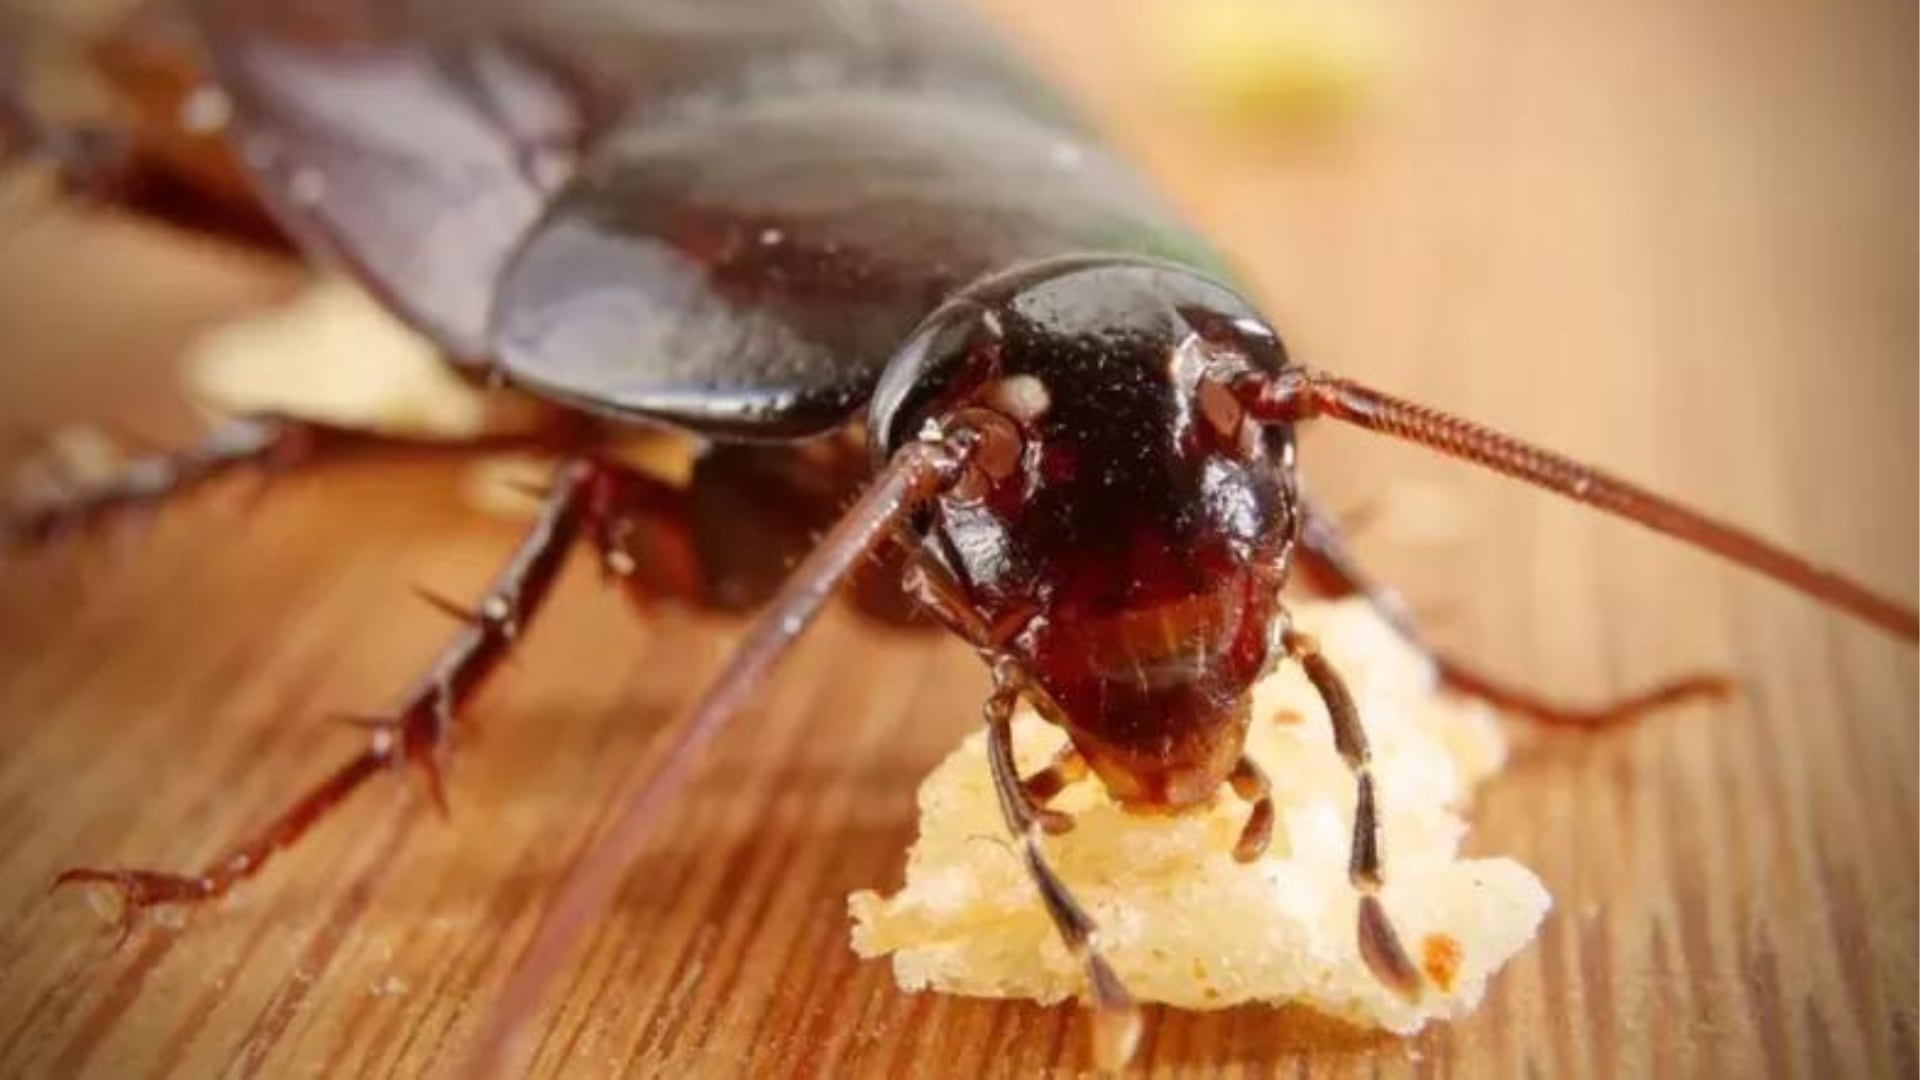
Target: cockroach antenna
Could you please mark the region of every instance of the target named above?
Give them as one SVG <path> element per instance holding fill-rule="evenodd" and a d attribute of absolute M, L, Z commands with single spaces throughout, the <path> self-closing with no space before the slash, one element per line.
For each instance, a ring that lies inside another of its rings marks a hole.
<path fill-rule="evenodd" d="M 1271 375 L 1247 373 L 1233 382 L 1234 393 L 1255 420 L 1287 425 L 1324 416 L 1418 444 L 1579 501 L 1744 566 L 1909 641 L 1920 640 L 1920 619 L 1913 608 L 1883 595 L 1844 574 L 1818 566 L 1756 536 L 1600 470 L 1480 424 L 1392 396 L 1347 379 L 1297 367 Z M 1705 688 L 1724 694 L 1724 683 Z"/>

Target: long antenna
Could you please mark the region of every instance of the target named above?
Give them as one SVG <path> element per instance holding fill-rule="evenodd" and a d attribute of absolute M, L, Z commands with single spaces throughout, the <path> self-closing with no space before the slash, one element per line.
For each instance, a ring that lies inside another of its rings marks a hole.
<path fill-rule="evenodd" d="M 960 428 L 941 442 L 919 442 L 902 449 L 792 574 L 751 625 L 726 666 L 697 701 L 666 750 L 662 765 L 621 804 L 609 827 L 568 876 L 502 991 L 459 1076 L 481 1078 L 517 1073 L 522 1049 L 519 1043 L 547 988 L 568 960 L 584 933 L 608 907 L 620 881 L 665 807 L 688 782 L 705 747 L 725 728 L 780 658 L 808 626 L 845 576 L 884 536 L 960 476 L 974 444 L 974 432 Z"/>
<path fill-rule="evenodd" d="M 1914 610 L 1842 574 L 1815 565 L 1759 537 L 1587 465 L 1462 418 L 1393 397 L 1351 381 L 1301 368 L 1288 368 L 1278 373 L 1243 376 L 1232 383 L 1236 395 L 1256 420 L 1281 423 L 1326 416 L 1426 446 L 1556 492 L 1725 557 L 1910 641 L 1920 640 L 1920 620 Z"/>

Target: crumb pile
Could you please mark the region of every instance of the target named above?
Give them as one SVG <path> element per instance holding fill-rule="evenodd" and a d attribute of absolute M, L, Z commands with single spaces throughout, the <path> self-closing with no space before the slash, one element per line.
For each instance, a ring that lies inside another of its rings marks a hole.
<path fill-rule="evenodd" d="M 433 344 L 398 321 L 364 290 L 345 280 L 323 278 L 284 306 L 228 323 L 203 336 L 193 347 L 185 370 L 189 394 L 200 404 L 226 415 L 274 414 L 349 428 L 417 438 L 455 440 L 475 437 L 521 421 L 500 412 L 517 404 L 512 395 L 494 396 L 459 375 Z"/>
<path fill-rule="evenodd" d="M 1506 744 L 1494 717 L 1484 706 L 1437 694 L 1432 668 L 1361 602 L 1298 605 L 1295 623 L 1316 637 L 1349 682 L 1372 742 L 1381 807 L 1387 884 L 1381 896 L 1429 986 L 1419 1002 L 1407 1003 L 1375 980 L 1359 958 L 1354 929 L 1356 897 L 1346 878 L 1354 783 L 1334 749 L 1325 712 L 1296 665 L 1285 664 L 1257 688 L 1247 749 L 1272 778 L 1278 819 L 1271 851 L 1253 864 L 1239 864 L 1230 854 L 1249 806 L 1224 788 L 1213 806 L 1178 818 L 1123 813 L 1091 779 L 1069 788 L 1052 804 L 1078 818 L 1075 830 L 1043 841 L 1054 866 L 1099 924 L 1100 945 L 1136 998 L 1200 1010 L 1254 1002 L 1299 1004 L 1359 1025 L 1410 1034 L 1430 1020 L 1463 1014 L 1479 1002 L 1488 977 L 1532 938 L 1551 900 L 1533 873 L 1509 859 L 1459 859 L 1465 824 L 1459 811 L 1474 785 L 1500 768 Z M 919 789 L 920 837 L 910 852 L 904 888 L 888 898 L 866 890 L 850 897 L 854 949 L 865 958 L 891 955 L 897 980 L 905 989 L 1055 1002 L 1082 991 L 1083 972 L 1060 943 L 1003 829 L 989 776 L 983 733 L 975 733 L 929 775 Z M 1016 751 L 1024 775 L 1044 766 L 1064 737 L 1029 711 L 1015 722 Z"/>
<path fill-rule="evenodd" d="M 459 372 L 432 343 L 397 319 L 361 287 L 343 279 L 322 277 L 284 305 L 230 322 L 203 335 L 192 347 L 185 370 L 186 389 L 193 400 L 219 416 L 272 415 L 411 440 L 453 443 L 532 430 L 542 421 L 545 405 L 515 390 L 493 389 Z M 510 521 L 531 518 L 539 503 L 525 492 L 543 486 L 558 460 L 543 453 L 506 451 L 473 458 L 462 473 L 460 489 L 470 506 Z M 667 479 L 683 483 L 691 467 L 691 442 L 649 430 L 638 437 L 609 441 L 603 448 L 630 464 Z"/>

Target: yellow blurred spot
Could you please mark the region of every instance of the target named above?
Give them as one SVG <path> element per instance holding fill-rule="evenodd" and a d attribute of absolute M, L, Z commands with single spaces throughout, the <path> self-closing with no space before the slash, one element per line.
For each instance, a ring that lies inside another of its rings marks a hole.
<path fill-rule="evenodd" d="M 1163 4 L 1156 20 L 1159 40 L 1175 77 L 1209 110 L 1237 123 L 1296 126 L 1323 122 L 1351 112 L 1377 83 L 1391 61 L 1389 21 L 1378 0 L 1189 0 Z"/>
<path fill-rule="evenodd" d="M 538 415 L 525 399 L 514 393 L 494 392 L 459 374 L 430 342 L 404 325 L 362 289 L 343 280 L 322 279 L 290 303 L 225 324 L 202 336 L 190 350 L 185 375 L 190 398 L 218 414 L 273 414 L 342 427 L 418 438 L 459 440 L 526 427 Z"/>

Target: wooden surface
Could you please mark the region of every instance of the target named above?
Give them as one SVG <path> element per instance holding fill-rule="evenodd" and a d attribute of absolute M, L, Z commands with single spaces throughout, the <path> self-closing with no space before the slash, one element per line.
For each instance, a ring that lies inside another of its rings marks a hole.
<path fill-rule="evenodd" d="M 1593 458 L 1914 596 L 1916 539 L 1915 10 L 1901 0 L 1394 4 L 1405 49 L 1371 114 L 1312 143 L 1252 139 L 1195 123 L 1149 74 L 1134 6 L 996 0 L 990 5 L 1250 271 L 1299 355 Z M 435 820 L 399 779 L 379 786 L 231 901 L 113 952 L 80 896 L 44 896 L 50 874 L 74 861 L 192 866 L 272 811 L 355 742 L 324 715 L 378 707 L 401 689 L 447 631 L 405 588 L 475 589 L 512 541 L 512 528 L 462 509 L 441 466 L 333 471 L 283 487 L 253 513 L 220 496 L 174 512 L 148 537 L 6 569 L 0 603 L 0 1076 L 414 1076 L 450 1062 L 614 791 L 645 773 L 656 737 L 727 647 L 729 623 L 672 611 L 639 621 L 577 571 L 479 714 L 479 734 L 456 766 L 451 825 Z M 1470 845 L 1535 866 L 1557 898 L 1556 911 L 1473 1016 L 1406 1041 L 1319 1038 L 1267 1010 L 1151 1015 L 1144 1066 L 1164 1076 L 1913 1076 L 1916 1066 L 1915 651 L 1698 555 L 1416 453 L 1326 431 L 1304 447 L 1313 482 L 1335 506 L 1377 510 L 1362 546 L 1459 649 L 1566 694 L 1601 695 L 1686 667 L 1728 667 L 1745 679 L 1742 699 L 1600 738 L 1522 732 L 1514 765 L 1484 792 Z M 540 1076 L 1025 1076 L 1084 1067 L 1084 1028 L 1071 1010 L 905 995 L 846 949 L 845 894 L 898 880 L 916 780 L 972 723 L 983 680 L 965 649 L 831 620 L 808 640 L 649 849 L 546 1021 Z M 287 275 L 156 232 L 29 209 L 9 192 L 0 225 L 0 417 L 7 429 L 103 418 L 167 439 L 191 430 L 167 369 L 191 332 L 279 295 Z"/>

